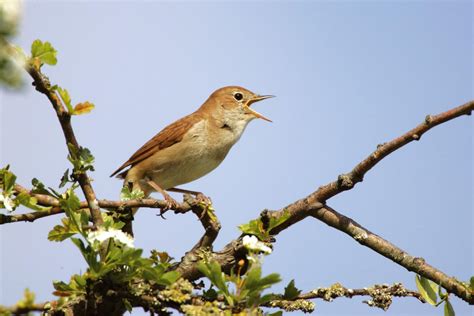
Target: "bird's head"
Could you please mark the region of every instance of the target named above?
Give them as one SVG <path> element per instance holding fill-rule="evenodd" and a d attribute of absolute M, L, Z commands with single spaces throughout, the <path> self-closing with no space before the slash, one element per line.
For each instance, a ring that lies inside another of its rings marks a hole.
<path fill-rule="evenodd" d="M 214 91 L 203 106 L 208 108 L 216 115 L 221 116 L 227 120 L 239 120 L 247 123 L 256 118 L 260 118 L 270 122 L 272 121 L 250 107 L 252 104 L 265 99 L 273 97 L 272 95 L 258 95 L 242 87 L 236 86 L 227 86 Z"/>

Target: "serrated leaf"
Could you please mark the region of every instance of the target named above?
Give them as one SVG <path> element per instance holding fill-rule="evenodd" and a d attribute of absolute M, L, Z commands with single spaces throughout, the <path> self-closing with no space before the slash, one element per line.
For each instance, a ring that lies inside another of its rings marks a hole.
<path fill-rule="evenodd" d="M 36 58 L 40 60 L 42 62 L 40 63 L 45 63 L 51 65 L 55 65 L 57 62 L 57 52 L 51 44 L 52 43 L 46 42 L 42 42 L 41 40 L 37 39 L 32 43 L 31 48 L 31 52 L 32 58 Z"/>
<path fill-rule="evenodd" d="M 75 225 L 71 225 L 69 219 L 65 218 L 61 221 L 63 221 L 63 226 L 61 225 L 56 225 L 48 234 L 48 240 L 53 241 L 59 242 L 64 240 L 73 236 L 79 232 L 77 228 Z"/>
<path fill-rule="evenodd" d="M 131 191 L 130 192 L 130 188 L 126 185 L 122 187 L 120 195 L 120 199 L 123 201 L 126 201 L 134 199 L 140 199 L 144 197 L 145 196 L 144 192 L 139 189 L 135 189 Z"/>
<path fill-rule="evenodd" d="M 266 240 L 269 236 L 269 235 L 263 228 L 263 224 L 260 219 L 255 219 L 248 222 L 249 223 L 239 225 L 238 227 L 244 234 L 253 235 L 257 236 L 260 240 Z"/>
<path fill-rule="evenodd" d="M 448 300 L 445 301 L 444 310 L 444 316 L 455 316 L 455 313 L 453 308 L 451 304 Z"/>
<path fill-rule="evenodd" d="M 419 291 L 422 296 L 428 303 L 432 305 L 436 305 L 437 299 L 437 285 L 431 282 L 427 279 L 421 276 L 417 275 L 416 276 L 416 284 Z"/>
<path fill-rule="evenodd" d="M 75 106 L 73 111 L 72 114 L 75 115 L 80 115 L 88 113 L 92 111 L 95 107 L 96 106 L 92 103 L 87 101 L 85 102 L 79 103 Z"/>
<path fill-rule="evenodd" d="M 298 297 L 298 296 L 301 292 L 301 290 L 300 290 L 295 287 L 295 283 L 294 280 L 291 280 L 285 288 L 284 290 L 283 299 L 290 300 L 292 300 Z"/>

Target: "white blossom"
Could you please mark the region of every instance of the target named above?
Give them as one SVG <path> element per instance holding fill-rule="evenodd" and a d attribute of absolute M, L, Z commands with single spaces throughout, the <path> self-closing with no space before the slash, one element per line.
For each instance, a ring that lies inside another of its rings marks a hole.
<path fill-rule="evenodd" d="M 0 31 L 8 33 L 12 33 L 12 32 L 16 27 L 20 18 L 22 9 L 22 0 L 0 0 L 0 23 Z"/>
<path fill-rule="evenodd" d="M 255 236 L 245 235 L 242 240 L 243 244 L 248 250 L 259 251 L 260 251 L 266 254 L 270 254 L 273 250 L 264 243 L 258 240 L 259 239 Z"/>
<path fill-rule="evenodd" d="M 134 248 L 134 241 L 133 237 L 127 234 L 120 230 L 110 228 L 107 230 L 100 229 L 96 231 L 89 232 L 87 237 L 88 241 L 92 244 L 96 241 L 101 243 L 111 238 L 117 241 L 130 248 Z"/>
<path fill-rule="evenodd" d="M 0 194 L 0 202 L 3 203 L 3 204 L 5 208 L 6 209 L 11 212 L 13 209 L 15 205 L 14 201 L 8 196 L 3 194 L 5 193 L 3 192 L 1 193 Z"/>

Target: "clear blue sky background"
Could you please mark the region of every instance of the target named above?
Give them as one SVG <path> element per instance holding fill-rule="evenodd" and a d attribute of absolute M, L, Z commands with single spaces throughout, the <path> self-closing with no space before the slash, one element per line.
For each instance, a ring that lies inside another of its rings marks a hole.
<path fill-rule="evenodd" d="M 50 41 L 58 50 L 59 65 L 43 68 L 52 81 L 68 89 L 74 101 L 92 100 L 97 107 L 90 115 L 73 118 L 79 143 L 91 149 L 96 158 L 96 172 L 91 175 L 99 198 L 118 198 L 121 181 L 107 177 L 135 150 L 167 124 L 197 108 L 215 88 L 236 83 L 261 94 L 276 94 L 277 98 L 260 103 L 256 108 L 275 122 L 254 121 L 222 165 L 211 174 L 184 187 L 211 195 L 223 227 L 214 247 L 218 249 L 240 234 L 236 226 L 255 218 L 263 208 L 276 209 L 305 196 L 350 169 L 383 142 L 392 139 L 421 122 L 427 114 L 435 114 L 473 99 L 472 3 L 468 1 L 391 1 L 257 2 L 60 2 L 26 1 L 21 31 L 15 42 L 26 48 L 37 38 Z M 473 117 L 463 117 L 439 127 L 385 159 L 356 188 L 329 201 L 331 206 L 414 255 L 419 256 L 448 274 L 467 281 L 473 274 Z M 300 289 L 307 290 L 339 282 L 349 287 L 365 287 L 377 283 L 401 282 L 414 290 L 414 274 L 357 243 L 348 236 L 310 218 L 278 235 L 273 254 L 265 259 L 265 272 L 280 272 L 284 281 L 273 289 L 278 292 L 293 278 Z M 20 183 L 27 187 L 34 176 L 54 187 L 68 165 L 63 137 L 48 100 L 27 84 L 21 92 L 5 92 L 1 94 L 0 165 L 10 164 Z M 38 301 L 52 299 L 52 279 L 67 280 L 71 274 L 84 271 L 86 265 L 71 242 L 53 243 L 46 241 L 47 232 L 61 220 L 58 215 L 32 223 L 11 224 L 0 226 L 0 304 L 13 304 L 27 287 L 37 293 Z M 152 210 L 141 210 L 135 219 L 136 244 L 147 252 L 154 248 L 167 251 L 178 260 L 203 233 L 194 215 L 168 215 L 164 221 Z M 387 313 L 366 306 L 358 299 L 339 299 L 332 303 L 316 301 L 317 315 L 442 315 L 442 311 L 412 299 L 396 299 Z M 472 315 L 472 307 L 455 298 L 451 299 L 458 315 Z"/>

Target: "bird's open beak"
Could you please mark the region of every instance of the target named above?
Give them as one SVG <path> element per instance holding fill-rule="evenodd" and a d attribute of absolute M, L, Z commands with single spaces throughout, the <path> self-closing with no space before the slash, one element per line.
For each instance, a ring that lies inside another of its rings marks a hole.
<path fill-rule="evenodd" d="M 275 97 L 272 95 L 260 95 L 262 96 L 257 96 L 253 98 L 248 100 L 245 105 L 246 110 L 258 118 L 260 118 L 269 122 L 273 122 L 272 121 L 261 114 L 257 112 L 251 108 L 250 107 L 253 103 L 264 100 L 270 98 Z"/>

